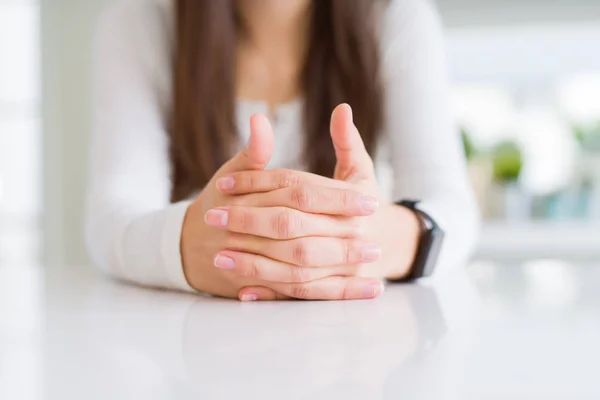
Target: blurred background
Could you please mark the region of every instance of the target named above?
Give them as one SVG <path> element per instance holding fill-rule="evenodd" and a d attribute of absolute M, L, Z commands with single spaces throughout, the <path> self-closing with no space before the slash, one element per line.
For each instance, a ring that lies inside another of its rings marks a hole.
<path fill-rule="evenodd" d="M 485 219 L 485 224 L 477 254 L 479 259 L 564 257 L 591 258 L 600 256 L 600 51 L 600 0 L 437 0 L 447 31 L 448 54 L 453 84 L 453 105 L 461 129 L 471 176 Z M 35 263 L 42 258 L 45 265 L 88 265 L 82 238 L 83 195 L 86 185 L 90 108 L 91 41 L 96 19 L 107 2 L 103 0 L 0 0 L 0 264 Z"/>

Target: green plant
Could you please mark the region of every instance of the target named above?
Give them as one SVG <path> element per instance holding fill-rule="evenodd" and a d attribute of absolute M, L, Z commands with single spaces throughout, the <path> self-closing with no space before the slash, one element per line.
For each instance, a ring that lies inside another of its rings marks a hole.
<path fill-rule="evenodd" d="M 572 127 L 572 131 L 575 138 L 583 150 L 594 152 L 600 152 L 600 121 L 594 123 L 582 124 L 574 124 Z"/>
<path fill-rule="evenodd" d="M 467 160 L 470 160 L 478 153 L 476 148 L 468 131 L 463 127 L 462 129 L 461 127 L 461 137 L 465 155 Z"/>
<path fill-rule="evenodd" d="M 523 160 L 522 151 L 517 143 L 510 141 L 506 141 L 498 144 L 492 151 L 493 176 L 495 181 L 502 183 L 511 183 L 515 182 L 519 179 L 523 166 Z"/>

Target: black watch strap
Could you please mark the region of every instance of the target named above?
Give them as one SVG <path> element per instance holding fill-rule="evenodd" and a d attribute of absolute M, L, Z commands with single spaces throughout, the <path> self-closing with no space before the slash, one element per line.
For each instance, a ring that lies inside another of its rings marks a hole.
<path fill-rule="evenodd" d="M 409 282 L 424 277 L 430 276 L 434 271 L 444 238 L 444 233 L 432 217 L 418 208 L 419 201 L 415 200 L 403 200 L 395 204 L 405 207 L 413 211 L 417 217 L 420 225 L 420 233 L 418 246 L 414 261 L 408 276 L 399 280 L 390 280 L 393 282 Z"/>

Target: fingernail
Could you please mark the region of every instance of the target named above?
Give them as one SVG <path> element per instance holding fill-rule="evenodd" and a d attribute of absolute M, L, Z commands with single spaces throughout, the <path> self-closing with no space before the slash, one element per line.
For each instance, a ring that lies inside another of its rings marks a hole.
<path fill-rule="evenodd" d="M 361 206 L 364 211 L 369 212 L 374 212 L 378 208 L 379 204 L 378 200 L 376 198 L 369 196 L 362 196 L 359 201 Z"/>
<path fill-rule="evenodd" d="M 214 260 L 214 265 L 218 268 L 226 270 L 233 270 L 235 267 L 235 262 L 232 258 L 222 255 L 217 255 Z"/>
<path fill-rule="evenodd" d="M 242 294 L 241 301 L 244 302 L 251 302 L 256 301 L 258 300 L 258 296 L 255 294 L 244 294 L 243 296 Z"/>
<path fill-rule="evenodd" d="M 381 256 L 381 250 L 379 246 L 370 244 L 366 244 L 362 249 L 362 261 L 365 262 L 374 262 L 379 260 Z"/>
<path fill-rule="evenodd" d="M 213 209 L 208 211 L 205 215 L 205 222 L 211 226 L 225 228 L 228 224 L 229 214 L 227 210 L 217 209 Z"/>
<path fill-rule="evenodd" d="M 375 282 L 367 284 L 363 288 L 363 297 L 366 298 L 373 298 L 377 297 L 383 293 L 384 289 L 383 283 L 379 282 Z"/>
<path fill-rule="evenodd" d="M 351 119 L 352 121 L 353 119 L 353 111 L 352 107 L 348 104 L 345 104 L 345 106 L 349 111 L 349 115 Z"/>
<path fill-rule="evenodd" d="M 235 182 L 235 180 L 231 177 L 225 177 L 218 179 L 216 183 L 217 187 L 220 191 L 230 191 L 234 188 Z"/>

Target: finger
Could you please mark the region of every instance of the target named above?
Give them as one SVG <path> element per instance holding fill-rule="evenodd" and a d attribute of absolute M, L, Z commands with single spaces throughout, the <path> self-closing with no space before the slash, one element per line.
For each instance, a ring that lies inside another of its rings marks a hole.
<path fill-rule="evenodd" d="M 230 206 L 229 207 L 212 209 L 206 213 L 205 220 L 208 225 L 234 232 L 281 240 L 312 236 L 355 237 L 360 234 L 360 224 L 355 219 L 305 213 L 294 209 L 282 207 L 258 207 Z"/>
<path fill-rule="evenodd" d="M 372 263 L 381 259 L 382 253 L 380 247 L 375 244 L 356 239 L 349 239 L 322 237 L 311 237 L 288 240 L 277 240 L 254 237 L 243 235 L 231 235 L 227 250 L 256 254 L 286 263 L 306 267 L 326 267 L 344 265 L 356 265 Z"/>
<path fill-rule="evenodd" d="M 373 162 L 365 147 L 364 143 L 360 134 L 353 121 L 352 108 L 347 104 L 341 104 L 333 111 L 331 119 L 330 131 L 336 155 L 337 161 L 334 177 L 345 181 L 372 178 L 374 174 Z"/>
<path fill-rule="evenodd" d="M 253 114 L 250 120 L 250 135 L 247 145 L 235 156 L 230 160 L 219 170 L 218 175 L 225 175 L 236 171 L 255 170 L 263 170 L 269 162 L 273 152 L 274 146 L 274 137 L 272 128 L 267 118 L 261 114 Z"/>
<path fill-rule="evenodd" d="M 289 300 L 291 298 L 275 291 L 269 288 L 260 286 L 254 287 L 247 287 L 243 288 L 239 291 L 238 296 L 239 300 L 243 302 L 264 301 Z"/>
<path fill-rule="evenodd" d="M 217 188 L 221 191 L 228 194 L 235 195 L 266 192 L 290 187 L 302 184 L 311 184 L 336 188 L 351 188 L 347 183 L 306 172 L 284 169 L 273 169 L 275 170 L 233 172 L 224 176 L 217 180 Z"/>
<path fill-rule="evenodd" d="M 311 281 L 334 275 L 341 276 L 352 276 L 357 269 L 349 266 L 337 266 L 322 268 L 315 268 L 299 266 L 275 260 L 260 255 L 226 250 L 218 253 L 214 259 L 214 266 L 220 269 L 230 271 L 242 276 L 249 278 L 273 282 L 294 283 L 302 283 Z"/>
<path fill-rule="evenodd" d="M 370 278 L 348 277 L 342 277 L 334 276 L 306 283 L 293 284 L 279 283 L 270 283 L 266 286 L 274 291 L 296 299 L 313 300 L 349 300 L 372 299 L 381 295 L 384 290 L 384 286 L 382 282 L 376 279 Z M 245 293 L 249 294 L 253 293 L 253 288 L 245 288 Z"/>
<path fill-rule="evenodd" d="M 366 216 L 371 215 L 375 212 L 379 205 L 377 198 L 371 196 L 363 195 L 356 190 L 334 188 L 310 184 L 302 184 L 265 193 L 256 193 L 233 198 L 232 204 L 250 207 L 286 207 L 313 214 L 319 214 L 338 215 L 351 217 L 356 216 Z"/>

